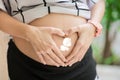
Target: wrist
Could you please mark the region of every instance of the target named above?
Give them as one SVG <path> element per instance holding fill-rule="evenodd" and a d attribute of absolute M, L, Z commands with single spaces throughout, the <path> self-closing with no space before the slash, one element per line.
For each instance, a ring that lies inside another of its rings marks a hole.
<path fill-rule="evenodd" d="M 27 29 L 25 33 L 25 40 L 30 41 L 31 37 L 34 33 L 35 27 L 31 26 L 32 25 L 27 25 Z"/>
<path fill-rule="evenodd" d="M 95 32 L 96 31 L 96 27 L 92 24 L 91 23 L 87 23 L 89 27 L 90 28 Z"/>
<path fill-rule="evenodd" d="M 99 36 L 101 34 L 102 30 L 102 26 L 99 22 L 92 20 L 88 20 L 88 23 L 92 24 L 95 28 L 95 37 Z"/>

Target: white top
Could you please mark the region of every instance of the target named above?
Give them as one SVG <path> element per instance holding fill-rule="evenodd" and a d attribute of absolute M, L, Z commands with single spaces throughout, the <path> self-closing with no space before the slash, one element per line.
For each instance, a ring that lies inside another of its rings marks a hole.
<path fill-rule="evenodd" d="M 28 23 L 34 20 L 34 19 L 42 17 L 50 13 L 58 13 L 69 14 L 83 17 L 87 19 L 90 19 L 91 15 L 91 9 L 93 5 L 97 2 L 99 1 L 97 0 L 0 0 L 0 8 L 5 11 L 7 11 L 10 15 L 14 17 L 18 20 L 23 22 Z"/>

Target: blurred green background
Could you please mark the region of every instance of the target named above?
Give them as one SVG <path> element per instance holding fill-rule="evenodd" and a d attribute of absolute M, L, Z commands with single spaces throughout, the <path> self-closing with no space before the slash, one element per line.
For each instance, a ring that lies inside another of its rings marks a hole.
<path fill-rule="evenodd" d="M 102 21 L 103 29 L 102 35 L 101 35 L 94 40 L 92 45 L 93 49 L 94 56 L 97 62 L 97 63 L 102 64 L 112 65 L 116 65 L 120 66 L 120 0 L 106 0 L 106 9 L 104 17 Z"/>

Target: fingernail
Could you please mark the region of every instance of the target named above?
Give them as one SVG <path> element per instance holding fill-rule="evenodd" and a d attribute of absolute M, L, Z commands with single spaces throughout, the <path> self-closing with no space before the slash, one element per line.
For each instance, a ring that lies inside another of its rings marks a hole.
<path fill-rule="evenodd" d="M 58 67 L 60 67 L 60 65 L 55 65 Z"/>
<path fill-rule="evenodd" d="M 68 34 L 68 32 L 66 31 L 64 31 L 66 37 Z"/>
<path fill-rule="evenodd" d="M 71 67 L 73 65 L 71 64 L 68 66 Z"/>
<path fill-rule="evenodd" d="M 65 64 L 65 67 L 67 67 L 67 64 Z"/>
<path fill-rule="evenodd" d="M 46 65 L 45 61 L 43 64 Z"/>
<path fill-rule="evenodd" d="M 64 35 L 65 35 L 64 31 L 63 34 Z"/>
<path fill-rule="evenodd" d="M 61 36 L 65 36 L 65 33 L 62 33 Z"/>
<path fill-rule="evenodd" d="M 45 63 L 42 64 L 47 65 Z"/>
<path fill-rule="evenodd" d="M 63 68 L 65 65 L 66 64 L 62 64 Z"/>

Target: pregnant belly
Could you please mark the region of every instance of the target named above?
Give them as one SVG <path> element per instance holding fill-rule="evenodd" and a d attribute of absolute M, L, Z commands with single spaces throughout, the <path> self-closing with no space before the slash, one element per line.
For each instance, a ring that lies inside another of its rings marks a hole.
<path fill-rule="evenodd" d="M 68 28 L 74 27 L 78 25 L 80 25 L 86 23 L 86 20 L 83 18 L 76 16 L 69 15 L 57 14 L 51 14 L 44 17 L 40 18 L 39 18 L 29 23 L 29 25 L 32 25 L 36 27 L 47 27 L 45 26 L 50 27 L 54 27 L 59 28 L 63 30 L 70 29 Z M 33 49 L 33 48 L 30 43 L 23 39 L 15 37 L 13 37 L 15 43 L 18 48 L 22 53 L 35 60 L 39 62 L 40 62 L 39 58 L 38 57 Z M 71 47 L 70 45 L 69 50 L 65 51 L 61 51 L 64 56 L 67 57 L 71 52 L 76 42 L 78 37 L 77 34 L 78 33 L 75 33 L 70 36 L 66 38 L 70 38 L 71 40 Z M 58 47 L 60 50 L 60 48 L 63 43 L 64 38 L 61 37 L 56 35 L 51 36 L 53 37 L 53 39 Z"/>

